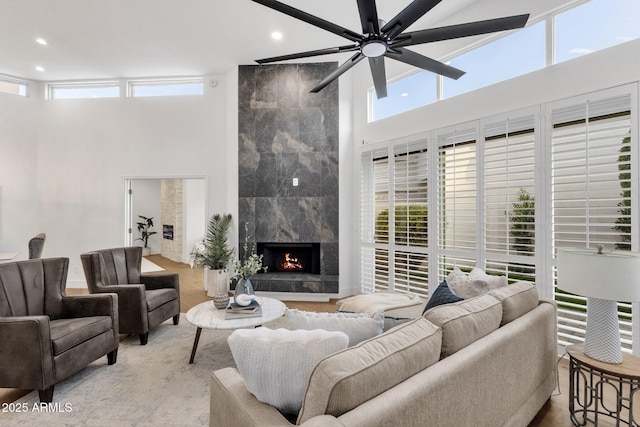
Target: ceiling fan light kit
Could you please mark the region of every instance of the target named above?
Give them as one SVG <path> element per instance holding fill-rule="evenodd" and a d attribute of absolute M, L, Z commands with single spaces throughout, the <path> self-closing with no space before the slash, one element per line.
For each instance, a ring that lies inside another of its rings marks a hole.
<path fill-rule="evenodd" d="M 363 59 L 368 58 L 376 92 L 378 99 L 387 96 L 384 56 L 452 79 L 459 79 L 465 72 L 405 48 L 409 46 L 521 28 L 526 25 L 530 14 L 525 14 L 410 32 L 404 32 L 407 28 L 441 2 L 443 0 L 414 0 L 387 23 L 378 18 L 375 0 L 356 0 L 362 26 L 362 33 L 358 33 L 275 0 L 251 0 L 267 7 L 350 40 L 353 44 L 309 51 L 275 57 L 256 60 L 259 65 L 295 59 L 345 52 L 356 52 L 353 56 L 315 86 L 310 92 L 318 92 L 335 80 Z"/>

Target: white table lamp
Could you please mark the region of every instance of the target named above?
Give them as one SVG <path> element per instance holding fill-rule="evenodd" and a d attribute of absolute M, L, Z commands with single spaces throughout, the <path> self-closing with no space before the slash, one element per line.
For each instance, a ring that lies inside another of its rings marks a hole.
<path fill-rule="evenodd" d="M 559 249 L 557 256 L 557 286 L 564 291 L 587 297 L 587 322 L 584 349 L 584 354 L 593 359 L 606 363 L 619 364 L 623 361 L 616 301 L 640 301 L 640 286 L 636 283 L 640 277 L 640 254 L 627 251 L 616 250 L 608 252 L 602 252 L 602 246 L 598 244 L 598 249 Z"/>

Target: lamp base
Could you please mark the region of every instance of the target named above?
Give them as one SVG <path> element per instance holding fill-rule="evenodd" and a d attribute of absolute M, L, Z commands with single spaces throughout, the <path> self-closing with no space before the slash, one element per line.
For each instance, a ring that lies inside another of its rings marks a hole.
<path fill-rule="evenodd" d="M 587 321 L 584 350 L 584 354 L 591 358 L 602 362 L 614 364 L 621 364 L 623 361 L 622 355 L 617 305 L 616 301 L 606 300 L 595 298 L 587 298 Z"/>

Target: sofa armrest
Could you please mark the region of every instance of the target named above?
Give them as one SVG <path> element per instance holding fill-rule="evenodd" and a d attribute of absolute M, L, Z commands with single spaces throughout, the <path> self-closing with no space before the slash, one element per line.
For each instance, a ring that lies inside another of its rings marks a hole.
<path fill-rule="evenodd" d="M 176 289 L 179 294 L 179 277 L 177 273 L 155 273 L 151 274 L 140 274 L 140 283 L 144 284 L 147 290 L 151 290 L 168 288 L 172 288 Z"/>
<path fill-rule="evenodd" d="M 290 422 L 279 412 L 273 407 L 257 400 L 255 396 L 246 389 L 244 381 L 238 371 L 234 368 L 225 368 L 212 372 L 210 407 L 210 427 L 258 426 L 265 427 L 292 426 L 296 425 Z M 322 415 L 310 419 L 300 426 L 306 427 L 344 427 L 343 423 L 331 415 Z"/>
<path fill-rule="evenodd" d="M 221 427 L 242 426 L 246 427 L 257 426 L 294 426 L 288 420 L 273 407 L 257 400 L 255 396 L 248 391 L 240 374 L 235 368 L 226 368 L 212 372 L 210 407 L 210 427 Z"/>
<path fill-rule="evenodd" d="M 52 353 L 50 330 L 50 318 L 45 315 L 30 316 L 0 317 L 0 360 L 3 365 L 13 369 L 4 369 L 0 371 L 0 383 L 2 387 L 31 388 L 43 389 L 54 383 L 53 351 Z"/>

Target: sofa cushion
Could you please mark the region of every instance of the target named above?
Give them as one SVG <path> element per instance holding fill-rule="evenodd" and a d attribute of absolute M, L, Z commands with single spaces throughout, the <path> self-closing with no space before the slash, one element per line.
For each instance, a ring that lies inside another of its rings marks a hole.
<path fill-rule="evenodd" d="M 445 279 L 436 289 L 431 295 L 423 311 L 423 315 L 427 310 L 440 305 L 452 303 L 457 302 L 464 299 L 454 294 L 449 287 L 447 282 Z"/>
<path fill-rule="evenodd" d="M 311 375 L 297 424 L 301 424 L 315 416 L 326 414 L 340 416 L 437 362 L 440 356 L 441 330 L 423 317 L 398 326 L 383 334 L 325 358 L 316 366 Z"/>
<path fill-rule="evenodd" d="M 445 358 L 495 330 L 500 326 L 502 315 L 502 306 L 499 300 L 488 294 L 455 303 L 439 306 L 427 311 L 424 317 L 443 330 L 442 341 L 441 357 Z"/>
<path fill-rule="evenodd" d="M 265 327 L 251 329 L 238 329 L 229 336 L 228 341 L 234 360 L 248 390 L 260 401 L 273 406 L 282 413 L 297 415 L 301 407 L 309 378 L 313 369 L 324 357 L 347 347 L 348 339 L 347 335 L 341 332 L 331 332 L 318 329 L 313 331 L 280 329 L 272 330 Z"/>
<path fill-rule="evenodd" d="M 112 320 L 110 316 L 90 316 L 92 317 L 74 318 L 68 318 L 53 320 L 50 321 L 50 331 L 53 348 L 53 354 L 58 355 L 71 348 L 103 333 L 112 329 L 113 325 Z"/>
<path fill-rule="evenodd" d="M 494 297 L 502 303 L 502 316 L 501 325 L 508 323 L 533 309 L 538 305 L 539 297 L 535 286 L 531 283 L 522 281 L 497 289 L 491 291 L 488 293 Z"/>
<path fill-rule="evenodd" d="M 341 312 L 335 313 L 309 312 L 293 309 L 289 309 L 284 313 L 291 329 L 303 329 L 307 330 L 320 329 L 331 331 L 340 331 L 345 333 L 349 338 L 349 346 L 353 346 L 365 340 L 375 336 L 383 332 L 384 324 L 384 316 L 382 312 L 378 311 L 374 313 L 345 313 Z"/>

